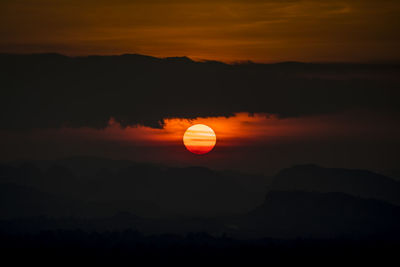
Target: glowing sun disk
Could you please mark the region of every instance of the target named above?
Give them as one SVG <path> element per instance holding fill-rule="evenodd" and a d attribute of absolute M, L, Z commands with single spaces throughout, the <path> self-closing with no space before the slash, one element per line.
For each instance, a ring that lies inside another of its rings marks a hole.
<path fill-rule="evenodd" d="M 191 152 L 197 154 L 204 154 L 210 152 L 214 147 L 216 143 L 216 136 L 214 131 L 209 126 L 202 124 L 197 124 L 188 128 L 184 134 L 183 139 L 184 144 L 187 149 Z"/>

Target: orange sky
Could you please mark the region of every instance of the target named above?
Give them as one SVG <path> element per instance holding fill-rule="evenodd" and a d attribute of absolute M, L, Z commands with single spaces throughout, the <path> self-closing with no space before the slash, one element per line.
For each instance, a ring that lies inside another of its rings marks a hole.
<path fill-rule="evenodd" d="M 164 146 L 178 145 L 183 147 L 183 135 L 188 128 L 195 124 L 205 124 L 213 129 L 217 137 L 217 146 L 244 146 L 271 143 L 276 144 L 290 142 L 298 142 L 302 140 L 319 139 L 329 140 L 375 138 L 396 139 L 400 134 L 395 128 L 390 125 L 395 125 L 395 118 L 388 118 L 384 120 L 379 114 L 360 112 L 350 112 L 352 113 L 331 114 L 305 117 L 280 119 L 267 114 L 260 114 L 238 113 L 231 117 L 198 118 L 193 120 L 172 118 L 165 120 L 165 125 L 163 129 L 158 129 L 142 126 L 135 126 L 123 128 L 112 119 L 106 129 L 95 129 L 86 127 L 80 128 L 42 129 L 35 130 L 31 133 L 32 137 L 39 136 L 45 139 L 55 137 L 69 138 L 73 139 L 107 141 L 114 141 L 131 145 L 154 146 Z"/>
<path fill-rule="evenodd" d="M 93 156 L 117 159 L 127 159 L 140 162 L 160 163 L 175 166 L 204 166 L 215 169 L 238 170 L 271 174 L 280 169 L 298 164 L 316 163 L 324 166 L 383 170 L 393 168 L 398 162 L 397 158 L 399 129 L 397 117 L 371 112 L 354 110 L 350 112 L 303 117 L 278 119 L 264 114 L 255 114 L 239 113 L 232 117 L 200 118 L 194 120 L 178 119 L 166 119 L 165 129 L 156 129 L 142 126 L 122 128 L 113 119 L 105 129 L 81 128 L 39 129 L 28 131 L 0 131 L 0 144 L 4 152 L 0 157 L 1 160 L 24 159 L 50 159 L 77 156 Z M 185 131 L 189 126 L 200 123 L 213 127 L 217 137 L 215 149 L 203 156 L 195 155 L 185 148 L 182 138 Z"/>
<path fill-rule="evenodd" d="M 71 55 L 137 53 L 163 57 L 185 55 L 195 59 L 210 59 L 230 62 L 244 60 L 251 60 L 259 62 L 269 62 L 293 60 L 300 61 L 375 61 L 400 59 L 400 40 L 398 32 L 400 25 L 400 2 L 396 0 L 282 0 L 173 0 L 167 1 L 155 0 L 3 0 L 0 3 L 0 52 L 28 53 L 45 52 L 55 52 Z"/>

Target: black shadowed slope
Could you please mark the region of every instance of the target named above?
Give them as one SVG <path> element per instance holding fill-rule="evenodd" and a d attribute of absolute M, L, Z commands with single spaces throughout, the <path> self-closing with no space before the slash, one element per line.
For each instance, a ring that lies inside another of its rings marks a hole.
<path fill-rule="evenodd" d="M 258 237 L 295 238 L 321 237 L 326 238 L 336 237 L 361 238 L 398 238 L 399 207 L 383 201 L 388 187 L 395 189 L 397 182 L 371 172 L 359 170 L 327 169 L 314 166 L 300 166 L 281 171 L 264 199 L 270 179 L 267 177 L 215 171 L 199 167 L 179 168 L 142 164 L 125 161 L 121 162 L 103 159 L 78 158 L 48 162 L 18 163 L 0 166 L 1 186 L 2 219 L 22 218 L 20 222 L 10 221 L 1 224 L 16 229 L 38 228 L 44 231 L 47 224 L 52 229 L 72 228 L 97 229 L 138 229 L 147 233 L 179 233 L 203 231 L 215 234 L 225 233 L 238 237 Z M 37 223 L 30 218 L 42 215 L 49 216 L 46 222 Z M 280 191 L 270 191 L 272 187 L 276 189 L 280 178 L 284 182 Z M 310 180 L 310 173 L 319 174 Z M 85 160 L 90 168 L 83 168 Z M 83 174 L 79 176 L 79 170 L 83 170 Z M 59 218 L 52 222 L 52 217 Z M 63 216 L 76 218 L 60 218 Z M 369 186 L 366 192 L 365 185 Z M 135 215 L 148 218 L 140 218 Z"/>
<path fill-rule="evenodd" d="M 400 182 L 379 174 L 364 170 L 360 170 L 333 168 L 325 168 L 314 165 L 301 165 L 282 170 L 276 175 L 274 180 L 269 189 L 279 191 L 296 191 L 319 192 L 340 192 L 355 196 L 366 198 L 373 198 L 378 199 L 399 205 L 400 203 Z"/>
<path fill-rule="evenodd" d="M 96 158 L 73 158 L 55 161 L 19 162 L 9 165 L 0 165 L 0 182 L 26 186 L 61 197 L 95 205 L 98 212 L 87 214 L 91 216 L 114 213 L 126 211 L 143 216 L 159 217 L 168 216 L 217 216 L 245 212 L 262 203 L 265 191 L 271 180 L 270 177 L 214 171 L 203 167 L 176 168 L 145 164 L 140 164 L 128 161 L 111 160 Z M 50 212 L 43 215 L 52 215 Z M 103 208 L 104 212 L 100 213 Z"/>
<path fill-rule="evenodd" d="M 267 194 L 264 204 L 259 207 L 245 216 L 237 219 L 237 221 L 232 223 L 231 228 L 235 228 L 239 235 L 257 237 L 261 236 L 265 237 L 286 238 L 335 238 L 366 239 L 370 238 L 385 239 L 396 239 L 400 238 L 400 231 L 398 226 L 400 223 L 400 207 L 376 200 L 372 199 L 364 199 L 340 193 L 292 192 L 284 192 L 274 191 Z"/>

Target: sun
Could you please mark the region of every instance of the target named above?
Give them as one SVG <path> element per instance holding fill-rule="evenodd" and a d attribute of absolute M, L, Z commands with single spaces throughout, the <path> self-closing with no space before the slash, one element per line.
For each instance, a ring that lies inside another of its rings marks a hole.
<path fill-rule="evenodd" d="M 202 124 L 195 124 L 187 129 L 183 137 L 183 142 L 186 148 L 191 152 L 195 154 L 205 154 L 211 151 L 215 147 L 216 141 L 216 135 L 212 128 L 206 125 Z"/>

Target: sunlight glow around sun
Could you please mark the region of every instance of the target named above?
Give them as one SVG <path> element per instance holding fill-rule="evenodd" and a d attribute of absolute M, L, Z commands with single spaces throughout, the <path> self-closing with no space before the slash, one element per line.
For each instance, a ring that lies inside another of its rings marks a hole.
<path fill-rule="evenodd" d="M 202 124 L 197 124 L 188 128 L 184 134 L 183 139 L 184 144 L 187 149 L 191 152 L 195 154 L 205 154 L 211 151 L 214 147 L 216 143 L 216 135 L 212 128 L 206 125 Z"/>

